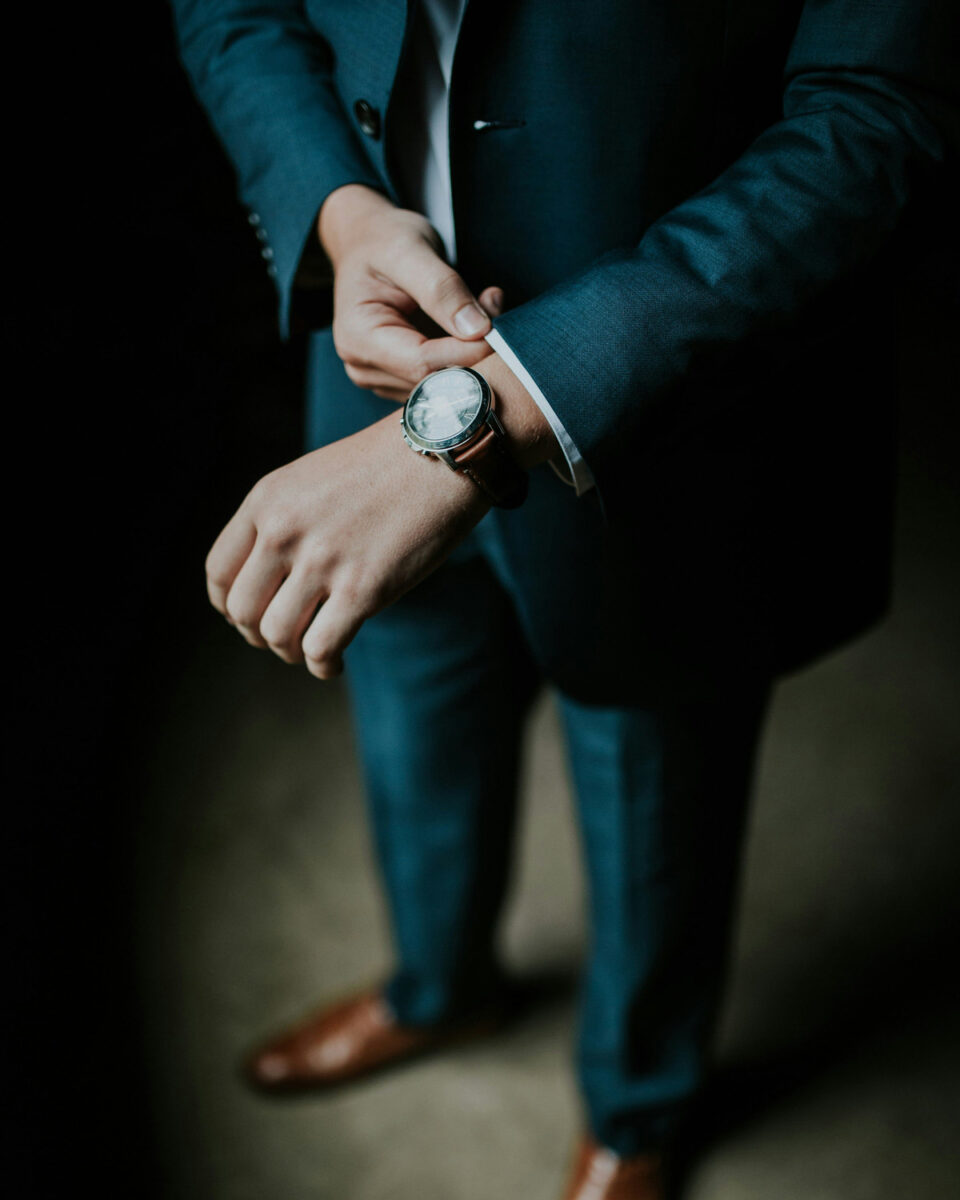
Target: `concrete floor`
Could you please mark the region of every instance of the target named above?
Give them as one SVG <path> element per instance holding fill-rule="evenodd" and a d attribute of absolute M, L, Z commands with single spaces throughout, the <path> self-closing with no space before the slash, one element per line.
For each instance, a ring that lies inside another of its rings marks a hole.
<path fill-rule="evenodd" d="M 508 961 L 520 972 L 553 980 L 544 1004 L 502 1038 L 402 1069 L 331 1097 L 270 1101 L 247 1093 L 235 1074 L 238 1057 L 251 1043 L 329 997 L 385 971 L 389 953 L 363 818 L 361 793 L 341 684 L 323 685 L 247 648 L 212 620 L 185 664 L 148 764 L 151 782 L 141 848 L 143 969 L 157 1112 L 171 1197 L 210 1200 L 486 1200 L 493 1195 L 555 1200 L 580 1117 L 569 1061 L 584 926 L 576 837 L 556 721 L 546 697 L 531 726 L 520 856 L 504 940 Z M 960 1194 L 960 1007 L 952 978 L 960 919 L 957 703 L 960 591 L 953 540 L 960 525 L 947 457 L 915 456 L 905 450 L 896 607 L 882 629 L 780 687 L 765 741 L 750 840 L 733 977 L 718 1046 L 720 1071 L 706 1110 L 703 1151 L 687 1187 L 689 1200 L 940 1200 Z"/>

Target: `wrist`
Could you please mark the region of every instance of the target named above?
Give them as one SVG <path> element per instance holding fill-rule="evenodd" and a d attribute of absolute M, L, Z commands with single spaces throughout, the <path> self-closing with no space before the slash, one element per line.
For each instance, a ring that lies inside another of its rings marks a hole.
<path fill-rule="evenodd" d="M 505 432 L 510 453 L 520 467 L 527 470 L 562 454 L 559 444 L 539 406 L 517 377 L 496 353 L 492 353 L 475 365 L 474 369 L 485 377 L 496 398 L 496 411 Z"/>
<path fill-rule="evenodd" d="M 317 220 L 317 232 L 320 243 L 334 269 L 353 244 L 365 238 L 363 231 L 369 221 L 383 216 L 385 212 L 396 211 L 392 202 L 380 192 L 364 184 L 347 184 L 334 189 L 326 198 L 321 206 Z"/>
<path fill-rule="evenodd" d="M 512 510 L 523 504 L 528 494 L 529 477 L 514 455 L 500 416 L 502 406 L 485 376 L 473 368 L 452 366 L 427 374 L 406 400 L 401 421 L 401 432 L 410 449 L 422 456 L 442 461 L 453 473 L 466 477 L 498 507 Z"/>

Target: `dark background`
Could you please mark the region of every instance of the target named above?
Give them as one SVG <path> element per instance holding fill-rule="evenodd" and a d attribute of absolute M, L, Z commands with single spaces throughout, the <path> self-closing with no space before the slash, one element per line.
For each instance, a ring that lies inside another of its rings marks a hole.
<path fill-rule="evenodd" d="M 25 367 L 11 392 L 8 519 L 12 640 L 15 660 L 14 707 L 25 723 L 12 726 L 8 765 L 8 977 L 12 1154 L 29 1196 L 83 1178 L 96 1179 L 100 1194 L 163 1195 L 163 1170 L 154 1149 L 134 961 L 137 932 L 132 911 L 132 836 L 137 827 L 144 757 L 184 650 L 215 621 L 205 602 L 202 567 L 206 549 L 247 488 L 265 471 L 300 452 L 301 346 L 277 341 L 273 291 L 235 193 L 232 174 L 178 67 L 166 8 L 157 4 L 130 6 L 94 31 L 81 13 L 57 22 L 62 36 L 51 52 L 41 29 L 10 43 L 27 57 L 36 86 L 11 112 L 19 113 L 42 93 L 54 99 L 10 134 L 10 163 L 29 179 L 27 210 L 8 227 L 8 250 L 25 270 L 5 327 Z M 958 370 L 957 246 L 946 195 L 914 218 L 901 297 L 905 451 L 921 471 L 935 472 L 952 501 L 926 514 L 931 525 L 957 520 L 960 473 L 956 469 Z"/>

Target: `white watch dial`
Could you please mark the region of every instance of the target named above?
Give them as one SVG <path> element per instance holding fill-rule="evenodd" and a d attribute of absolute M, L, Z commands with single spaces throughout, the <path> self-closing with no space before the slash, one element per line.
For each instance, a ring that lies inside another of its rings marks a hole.
<path fill-rule="evenodd" d="M 405 419 L 409 430 L 426 441 L 439 442 L 452 438 L 467 428 L 480 412 L 483 402 L 483 393 L 479 381 L 467 372 L 456 368 L 438 371 L 424 380 L 408 406 Z"/>

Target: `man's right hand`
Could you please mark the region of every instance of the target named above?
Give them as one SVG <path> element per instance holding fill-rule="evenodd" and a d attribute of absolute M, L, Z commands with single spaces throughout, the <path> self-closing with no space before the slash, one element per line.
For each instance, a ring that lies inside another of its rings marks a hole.
<path fill-rule="evenodd" d="M 490 315 L 502 310 L 502 289 L 488 286 L 477 299 L 445 258 L 440 237 L 424 215 L 397 207 L 381 193 L 360 184 L 349 184 L 332 191 L 321 208 L 318 220 L 319 238 L 334 268 L 334 345 L 352 382 L 384 398 L 403 402 L 415 384 L 430 372 L 449 365 L 472 366 L 491 353 L 483 338 L 491 329 Z"/>

